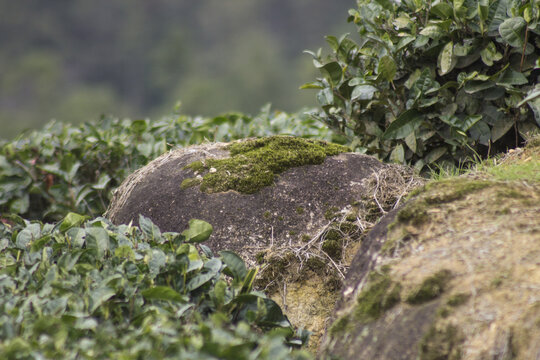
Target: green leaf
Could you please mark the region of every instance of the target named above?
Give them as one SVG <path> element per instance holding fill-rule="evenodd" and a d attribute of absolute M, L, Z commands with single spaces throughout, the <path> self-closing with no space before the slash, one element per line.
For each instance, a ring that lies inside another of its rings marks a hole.
<path fill-rule="evenodd" d="M 510 118 L 503 116 L 498 119 L 498 120 L 491 129 L 491 141 L 494 142 L 496 141 L 506 134 L 514 125 L 514 121 Z"/>
<path fill-rule="evenodd" d="M 495 84 L 495 83 L 491 81 L 485 81 L 474 80 L 466 82 L 466 83 L 464 87 L 465 92 L 469 94 L 473 94 L 490 88 L 496 85 Z"/>
<path fill-rule="evenodd" d="M 337 51 L 339 47 L 339 43 L 338 39 L 334 36 L 325 36 L 325 38 L 327 42 L 334 51 Z"/>
<path fill-rule="evenodd" d="M 474 125 L 470 128 L 469 132 L 473 140 L 477 140 L 480 144 L 487 146 L 488 146 L 491 138 L 491 131 L 487 123 L 483 120 L 479 121 Z"/>
<path fill-rule="evenodd" d="M 226 294 L 227 284 L 225 281 L 220 279 L 216 283 L 214 287 L 213 293 L 217 303 L 216 305 L 221 306 L 219 305 L 224 305 L 226 300 Z"/>
<path fill-rule="evenodd" d="M 536 85 L 535 88 L 531 89 L 528 93 L 526 97 L 519 103 L 516 105 L 519 107 L 525 104 L 525 103 L 537 98 L 540 97 L 540 85 Z"/>
<path fill-rule="evenodd" d="M 433 39 L 437 39 L 441 38 L 445 34 L 443 30 L 437 25 L 429 25 L 427 26 L 421 30 L 419 34 L 427 37 Z"/>
<path fill-rule="evenodd" d="M 417 145 L 417 141 L 416 134 L 417 133 L 413 132 L 406 137 L 405 138 L 405 142 L 408 147 L 415 153 L 417 153 L 418 148 Z"/>
<path fill-rule="evenodd" d="M 30 198 L 28 193 L 24 194 L 20 198 L 16 199 L 10 203 L 10 211 L 17 214 L 25 214 L 29 210 L 30 204 Z"/>
<path fill-rule="evenodd" d="M 60 160 L 60 167 L 62 176 L 68 183 L 72 183 L 76 174 L 81 165 L 81 162 L 77 160 L 74 154 L 67 154 Z"/>
<path fill-rule="evenodd" d="M 438 147 L 429 152 L 424 158 L 425 165 L 426 164 L 430 164 L 436 161 L 440 158 L 446 153 L 448 149 L 445 147 Z"/>
<path fill-rule="evenodd" d="M 209 238 L 213 231 L 213 227 L 208 222 L 201 220 L 195 219 L 189 220 L 189 228 L 182 232 L 182 234 L 185 238 L 187 242 L 194 243 L 198 243 L 206 241 Z"/>
<path fill-rule="evenodd" d="M 159 228 L 148 218 L 140 214 L 139 217 L 139 225 L 141 229 L 141 231 L 150 239 L 148 240 L 154 241 L 161 238 L 161 233 Z"/>
<path fill-rule="evenodd" d="M 364 77 L 353 77 L 353 78 L 349 80 L 348 85 L 352 87 L 356 86 L 357 85 L 365 85 L 366 83 L 366 79 L 365 81 Z"/>
<path fill-rule="evenodd" d="M 482 60 L 486 65 L 491 66 L 493 65 L 493 63 L 502 59 L 502 54 L 498 53 L 496 48 L 493 42 L 489 42 L 488 44 L 480 53 Z"/>
<path fill-rule="evenodd" d="M 257 304 L 259 312 L 262 316 L 259 321 L 261 325 L 272 326 L 285 327 L 289 327 L 292 325 L 290 323 L 284 315 L 281 309 L 277 303 L 271 299 L 267 298 L 258 298 Z"/>
<path fill-rule="evenodd" d="M 434 5 L 433 5 L 430 11 L 431 14 L 436 16 L 443 20 L 450 18 L 453 14 L 453 7 L 449 4 L 445 2 L 440 2 Z"/>
<path fill-rule="evenodd" d="M 479 121 L 482 120 L 482 115 L 471 115 L 466 117 L 465 117 L 463 121 L 459 123 L 458 124 L 459 129 L 463 131 L 464 132 L 468 131 L 471 127 Z"/>
<path fill-rule="evenodd" d="M 351 96 L 351 101 L 358 100 L 369 100 L 373 99 L 374 93 L 379 90 L 375 87 L 371 85 L 357 85 L 353 90 Z"/>
<path fill-rule="evenodd" d="M 111 179 L 111 178 L 107 173 L 103 173 L 99 178 L 97 183 L 91 186 L 95 189 L 98 190 L 104 190 L 107 186 Z"/>
<path fill-rule="evenodd" d="M 496 85 L 506 86 L 519 85 L 523 85 L 528 83 L 528 79 L 521 73 L 512 69 L 512 68 L 508 67 L 498 78 L 496 81 Z"/>
<path fill-rule="evenodd" d="M 450 40 L 443 48 L 439 54 L 438 61 L 439 73 L 441 76 L 446 74 L 453 70 L 457 62 L 453 52 L 454 43 Z"/>
<path fill-rule="evenodd" d="M 22 230 L 18 233 L 15 241 L 15 245 L 20 249 L 24 250 L 33 243 L 33 241 L 37 240 L 41 238 L 41 229 L 39 224 L 33 223 L 34 224 L 29 224 L 26 228 Z"/>
<path fill-rule="evenodd" d="M 219 253 L 221 256 L 223 261 L 227 266 L 228 269 L 231 273 L 234 279 L 239 281 L 243 281 L 247 274 L 247 270 L 244 261 L 235 253 L 231 251 L 220 251 Z"/>
<path fill-rule="evenodd" d="M 45 235 L 47 236 L 43 236 L 39 239 L 33 242 L 31 246 L 31 251 L 34 252 L 42 250 L 47 244 L 50 240 L 51 239 L 51 235 Z"/>
<path fill-rule="evenodd" d="M 343 76 L 343 71 L 341 65 L 337 62 L 331 62 L 326 64 L 319 68 L 321 72 L 330 83 L 333 87 L 335 87 L 339 85 Z"/>
<path fill-rule="evenodd" d="M 149 157 L 151 155 L 152 151 L 152 144 L 148 143 L 143 143 L 136 145 L 136 148 L 139 153 L 145 157 Z"/>
<path fill-rule="evenodd" d="M 250 269 L 247 273 L 242 284 L 240 294 L 246 294 L 250 293 L 253 287 L 253 284 L 255 280 L 258 270 L 256 269 Z"/>
<path fill-rule="evenodd" d="M 396 47 L 396 51 L 399 51 L 404 49 L 410 44 L 416 40 L 416 38 L 412 36 L 405 36 L 400 39 Z"/>
<path fill-rule="evenodd" d="M 484 34 L 485 22 L 488 18 L 489 12 L 489 1 L 487 0 L 478 0 L 477 5 L 477 10 L 480 28 L 481 34 Z"/>
<path fill-rule="evenodd" d="M 536 97 L 527 101 L 528 104 L 532 111 L 533 111 L 536 122 L 540 128 L 540 97 Z"/>
<path fill-rule="evenodd" d="M 199 288 L 210 281 L 210 280 L 216 276 L 216 275 L 210 272 L 211 273 L 204 273 L 195 275 L 188 283 L 186 287 L 187 291 L 192 291 Z"/>
<path fill-rule="evenodd" d="M 115 295 L 115 291 L 112 289 L 108 287 L 100 287 L 94 290 L 93 289 L 90 299 L 90 303 L 89 312 L 92 313 L 95 311 L 103 304 L 108 300 Z"/>
<path fill-rule="evenodd" d="M 460 10 L 463 6 L 465 4 L 465 0 L 453 0 L 453 7 L 455 11 Z"/>
<path fill-rule="evenodd" d="M 525 35 L 525 29 L 527 25 L 526 21 L 521 17 L 513 17 L 504 21 L 499 27 L 499 33 L 506 43 L 513 47 L 522 48 L 524 43 Z"/>
<path fill-rule="evenodd" d="M 423 115 L 416 110 L 411 109 L 404 112 L 394 121 L 390 124 L 384 133 L 382 137 L 384 140 L 391 139 L 401 139 L 406 137 L 418 128 L 423 123 L 424 119 Z"/>
<path fill-rule="evenodd" d="M 393 58 L 387 55 L 386 55 L 381 58 L 380 58 L 378 66 L 378 72 L 379 76 L 388 81 L 392 81 L 394 78 L 396 74 L 397 68 L 397 66 Z"/>
<path fill-rule="evenodd" d="M 382 6 L 385 10 L 394 11 L 394 2 L 391 0 L 376 0 L 376 2 Z"/>
<path fill-rule="evenodd" d="M 222 261 L 218 258 L 212 258 L 206 262 L 203 267 L 206 270 L 215 274 L 217 274 L 221 271 L 222 265 Z"/>
<path fill-rule="evenodd" d="M 405 163 L 405 153 L 404 148 L 402 144 L 398 144 L 391 153 L 389 159 L 391 162 L 398 163 L 402 164 Z"/>
<path fill-rule="evenodd" d="M 142 296 L 147 300 L 161 300 L 165 301 L 186 302 L 190 299 L 184 296 L 183 296 L 177 292 L 173 289 L 167 286 L 154 286 L 156 287 L 149 288 L 141 291 Z"/>
<path fill-rule="evenodd" d="M 68 240 L 74 248 L 82 248 L 85 243 L 86 239 L 86 233 L 85 229 L 81 228 L 70 228 L 66 233 Z"/>
<path fill-rule="evenodd" d="M 508 0 L 493 0 L 490 5 L 489 10 L 488 19 L 487 17 L 486 23 L 488 26 L 488 34 L 491 36 L 499 36 L 499 28 L 502 23 L 507 19 L 507 14 Z"/>
<path fill-rule="evenodd" d="M 151 276 L 157 276 L 164 267 L 165 267 L 167 262 L 167 258 L 165 254 L 161 249 L 157 248 L 153 248 L 152 250 L 147 253 L 144 259 L 148 264 L 149 272 Z"/>
<path fill-rule="evenodd" d="M 403 29 L 410 28 L 411 24 L 412 24 L 411 20 L 407 14 L 404 14 L 398 17 L 393 20 L 393 25 L 397 27 L 399 29 Z"/>
<path fill-rule="evenodd" d="M 143 119 L 138 119 L 140 120 L 136 120 L 132 121 L 131 125 L 131 129 L 132 129 L 134 133 L 139 135 L 145 132 L 147 128 L 147 121 Z"/>
<path fill-rule="evenodd" d="M 77 227 L 81 226 L 88 217 L 71 212 L 69 212 L 64 218 L 60 224 L 59 229 L 62 233 L 73 227 Z"/>
<path fill-rule="evenodd" d="M 105 252 L 109 250 L 110 243 L 109 242 L 109 236 L 106 230 L 102 228 L 96 227 L 86 228 L 86 238 L 85 240 L 87 248 L 95 250 L 95 253 L 98 259 L 102 259 L 105 254 Z"/>
<path fill-rule="evenodd" d="M 414 83 L 412 87 L 415 92 L 417 97 L 419 97 L 426 94 L 430 94 L 435 92 L 439 90 L 440 86 L 437 82 L 433 80 L 431 71 L 427 68 L 422 71 L 420 75 Z"/>
<path fill-rule="evenodd" d="M 135 260 L 135 254 L 131 246 L 126 245 L 122 245 L 122 246 L 117 247 L 114 252 L 114 255 L 117 257 L 131 260 Z"/>
<path fill-rule="evenodd" d="M 332 105 L 334 102 L 334 95 L 332 89 L 328 87 L 318 92 L 317 96 L 317 100 L 321 106 L 325 106 Z"/>
<path fill-rule="evenodd" d="M 314 81 L 316 82 L 311 82 L 303 84 L 299 89 L 322 89 L 325 87 L 318 81 Z"/>
<path fill-rule="evenodd" d="M 83 252 L 82 250 L 76 250 L 78 251 L 64 253 L 58 260 L 57 263 L 59 269 L 62 269 L 68 272 L 72 270 L 74 268 Z"/>

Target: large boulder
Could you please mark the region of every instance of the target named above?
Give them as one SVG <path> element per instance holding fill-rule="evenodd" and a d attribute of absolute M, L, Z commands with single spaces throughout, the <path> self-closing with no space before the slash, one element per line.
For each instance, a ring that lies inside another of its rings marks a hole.
<path fill-rule="evenodd" d="M 421 189 L 401 208 L 385 215 L 364 240 L 349 269 L 338 305 L 324 340 L 322 358 L 362 359 L 540 359 L 540 140 L 536 145 L 514 151 L 499 165 L 464 176 L 431 182 Z"/>
<path fill-rule="evenodd" d="M 253 263 L 257 249 L 299 242 L 316 234 L 334 214 L 347 207 L 353 207 L 356 200 L 364 197 L 368 189 L 362 185 L 364 180 L 385 166 L 373 157 L 347 152 L 347 148 L 325 142 L 281 136 L 261 139 L 252 139 L 231 143 L 213 143 L 172 151 L 161 156 L 129 176 L 117 190 L 106 215 L 114 223 L 138 223 L 139 214 L 148 217 L 164 231 L 181 232 L 186 228 L 189 220 L 194 218 L 207 221 L 215 230 L 206 245 L 214 250 L 229 249 L 237 252 Z"/>

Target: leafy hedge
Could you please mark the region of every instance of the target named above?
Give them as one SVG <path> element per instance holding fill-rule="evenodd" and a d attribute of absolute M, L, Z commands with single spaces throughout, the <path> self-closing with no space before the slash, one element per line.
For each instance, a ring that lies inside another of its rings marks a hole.
<path fill-rule="evenodd" d="M 328 36 L 327 41 L 333 50 L 330 56 L 310 52 L 322 76 L 315 81 L 302 87 L 319 89 L 317 97 L 323 111 L 313 115 L 355 141 L 356 147 L 385 160 L 413 164 L 420 169 L 434 162 L 456 164 L 482 150 L 515 146 L 519 136 L 527 137 L 529 132 L 537 132 L 540 125 L 540 86 L 537 81 L 540 74 L 540 3 L 536 0 L 401 0 L 358 0 L 358 9 L 350 10 L 349 20 L 357 25 L 359 37 L 356 42 L 346 36 L 339 38 Z M 513 130 L 509 140 L 503 136 Z"/>
<path fill-rule="evenodd" d="M 192 117 L 175 115 L 156 121 L 104 118 L 98 122 L 75 126 L 53 122 L 41 130 L 22 135 L 10 142 L 0 142 L 0 213 L 15 213 L 30 219 L 39 219 L 43 221 L 57 221 L 70 211 L 95 216 L 103 214 L 111 198 L 111 191 L 119 185 L 127 175 L 172 148 L 201 142 L 205 140 L 226 141 L 253 136 L 262 136 L 282 133 L 327 139 L 331 139 L 332 133 L 323 125 L 305 115 L 272 112 L 267 105 L 256 118 L 234 113 L 211 118 Z"/>
<path fill-rule="evenodd" d="M 27 221 L 12 215 L 8 225 L 0 222 L 0 359 L 84 358 L 109 359 L 308 359 L 308 353 L 290 348 L 301 345 L 308 339 L 305 331 L 295 332 L 277 304 L 260 293 L 251 289 L 257 269 L 247 269 L 243 261 L 234 253 L 225 251 L 216 256 L 202 244 L 202 253 L 193 245 L 207 239 L 212 230 L 211 225 L 194 219 L 183 233 L 162 233 L 148 218 L 140 217 L 140 228 L 125 225 L 114 226 L 102 217 L 86 222 L 84 216 L 70 213 L 56 225 Z"/>

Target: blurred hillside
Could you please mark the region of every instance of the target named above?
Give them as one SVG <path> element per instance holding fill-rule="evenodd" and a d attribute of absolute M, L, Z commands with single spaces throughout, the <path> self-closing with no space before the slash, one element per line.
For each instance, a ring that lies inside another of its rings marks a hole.
<path fill-rule="evenodd" d="M 314 93 L 298 90 L 299 85 L 315 78 L 310 56 L 301 54 L 303 49 L 316 49 L 324 44 L 323 35 L 350 31 L 346 23 L 347 10 L 354 5 L 354 0 L 230 0 L 226 1 L 208 0 L 102 0 L 86 1 L 0 0 L 0 138 L 9 138 L 24 129 L 38 127 L 52 118 L 73 123 L 96 118 L 105 113 L 138 118 L 171 112 L 178 100 L 182 102 L 182 113 L 212 115 L 225 111 L 255 112 L 267 102 L 272 102 L 275 108 L 290 111 L 315 104 Z"/>

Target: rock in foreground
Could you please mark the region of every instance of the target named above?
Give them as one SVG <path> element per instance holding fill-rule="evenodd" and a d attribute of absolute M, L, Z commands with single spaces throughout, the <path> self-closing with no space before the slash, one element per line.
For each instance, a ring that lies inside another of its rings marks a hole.
<path fill-rule="evenodd" d="M 366 238 L 351 264 L 334 321 L 327 333 L 323 352 L 328 358 L 363 359 L 540 359 L 540 184 L 520 172 L 531 168 L 531 156 L 526 156 L 528 162 L 515 173 L 514 163 L 491 171 L 497 176 L 484 176 L 480 174 L 430 183 L 400 209 L 385 216 Z M 501 170 L 510 171 L 509 178 L 524 177 L 516 181 L 503 180 Z M 539 165 L 537 156 L 533 161 Z"/>

